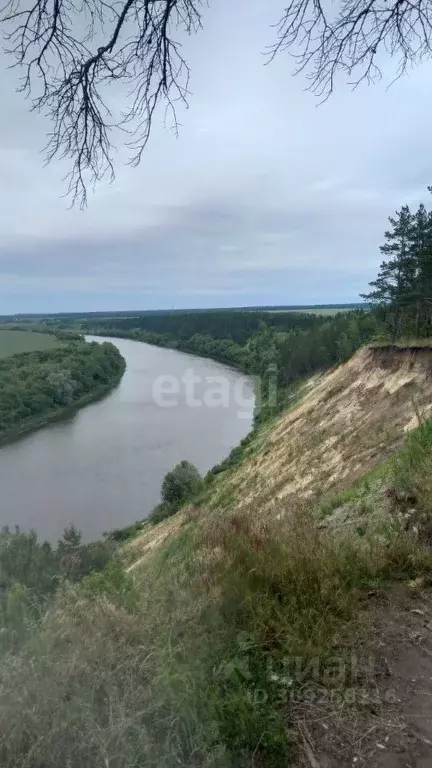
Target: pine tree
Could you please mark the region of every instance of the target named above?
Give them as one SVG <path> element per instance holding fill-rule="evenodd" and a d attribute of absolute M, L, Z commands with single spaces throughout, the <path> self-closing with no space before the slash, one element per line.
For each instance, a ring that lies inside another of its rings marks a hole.
<path fill-rule="evenodd" d="M 415 259 L 416 269 L 415 312 L 415 334 L 423 336 L 430 335 L 431 331 L 432 289 L 432 213 L 427 211 L 422 203 L 417 211 L 415 219 L 415 239 L 413 245 L 413 255 Z"/>
<path fill-rule="evenodd" d="M 412 304 L 415 287 L 416 268 L 413 253 L 413 245 L 415 234 L 415 220 L 408 206 L 403 206 L 400 211 L 396 211 L 396 218 L 388 217 L 393 229 L 385 231 L 386 242 L 380 248 L 381 253 L 389 258 L 381 264 L 377 278 L 369 284 L 374 289 L 368 294 L 361 294 L 373 307 L 381 309 L 394 339 L 403 332 L 409 308 Z"/>

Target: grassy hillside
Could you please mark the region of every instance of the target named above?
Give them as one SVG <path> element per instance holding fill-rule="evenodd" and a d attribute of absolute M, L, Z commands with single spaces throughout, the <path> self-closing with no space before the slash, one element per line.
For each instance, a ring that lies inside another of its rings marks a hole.
<path fill-rule="evenodd" d="M 8 330 L 0 329 L 0 358 L 4 358 L 18 353 L 47 350 L 60 346 L 61 342 L 53 335 L 29 331 L 19 330 Z"/>
<path fill-rule="evenodd" d="M 56 590 L 41 585 L 44 549 L 20 539 L 22 557 L 13 561 L 27 564 L 18 572 L 10 568 L 11 543 L 0 549 L 0 566 L 9 575 L 1 599 L 2 638 L 7 648 L 0 661 L 0 762 L 2 766 L 119 768 L 192 766 L 213 768 L 309 766 L 404 766 L 430 748 L 414 730 L 403 702 L 410 704 L 408 682 L 387 670 L 404 668 L 402 653 L 410 650 L 409 676 L 425 675 L 425 690 L 432 675 L 429 648 L 427 621 L 432 580 L 432 495 L 431 352 L 426 348 L 397 350 L 383 348 L 363 350 L 343 366 L 307 382 L 290 408 L 260 428 L 218 473 L 211 474 L 199 498 L 160 525 L 145 524 L 142 533 L 107 561 L 96 562 L 93 572 L 73 536 L 54 558 Z M 411 646 L 411 635 L 423 640 Z"/>

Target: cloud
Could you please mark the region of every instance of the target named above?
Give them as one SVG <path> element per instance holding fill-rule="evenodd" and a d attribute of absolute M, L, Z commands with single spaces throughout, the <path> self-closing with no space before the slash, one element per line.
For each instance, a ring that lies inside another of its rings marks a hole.
<path fill-rule="evenodd" d="M 16 73 L 2 69 L 0 79 L 4 119 L 0 127 L 0 297 L 5 311 L 112 308 L 228 305 L 233 304 L 326 302 L 354 300 L 373 276 L 380 262 L 379 248 L 388 215 L 405 202 L 415 205 L 427 196 L 425 189 L 432 178 L 432 159 L 428 151 L 431 111 L 429 96 L 431 65 L 426 63 L 386 91 L 395 69 L 389 60 L 384 83 L 353 92 L 341 82 L 333 97 L 319 108 L 301 78 L 291 78 L 292 61 L 284 55 L 265 68 L 262 52 L 274 33 L 269 27 L 276 13 L 264 0 L 230 2 L 222 0 L 205 12 L 203 33 L 184 43 L 192 71 L 190 110 L 180 112 L 180 138 L 176 141 L 161 116 L 139 169 L 123 165 L 128 153 L 119 149 L 116 182 L 99 186 L 86 211 L 69 210 L 62 179 L 68 168 L 61 162 L 43 168 L 41 153 L 48 125 L 43 117 L 29 113 L 20 95 L 15 93 Z M 120 109 L 124 94 L 117 89 L 113 97 Z"/>

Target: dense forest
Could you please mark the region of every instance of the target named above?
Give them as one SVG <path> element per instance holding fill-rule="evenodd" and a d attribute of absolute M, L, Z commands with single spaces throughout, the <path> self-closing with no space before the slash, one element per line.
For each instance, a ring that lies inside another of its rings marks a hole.
<path fill-rule="evenodd" d="M 54 349 L 18 354 L 0 360 L 0 438 L 28 429 L 41 423 L 67 408 L 79 405 L 106 391 L 119 380 L 125 369 L 125 363 L 117 348 L 109 343 L 87 343 L 82 340 L 67 343 Z"/>
<path fill-rule="evenodd" d="M 83 332 L 109 336 L 121 336 L 212 358 L 260 378 L 261 400 L 255 417 L 259 422 L 283 407 L 293 384 L 317 371 L 346 360 L 358 347 L 368 341 L 377 333 L 379 325 L 375 315 L 362 309 L 337 314 L 333 317 L 285 312 L 243 312 L 219 311 L 203 313 L 166 314 L 124 318 L 86 319 L 80 321 L 78 327 Z M 276 400 L 269 401 L 268 392 L 270 385 L 277 392 Z"/>
<path fill-rule="evenodd" d="M 377 278 L 370 283 L 371 292 L 363 296 L 372 306 L 376 315 L 385 326 L 391 339 L 395 340 L 404 337 L 422 338 L 431 336 L 432 330 L 432 211 L 428 211 L 422 203 L 416 212 L 412 213 L 408 205 L 403 206 L 394 216 L 389 218 L 390 228 L 385 234 L 385 242 L 380 249 L 385 259 L 382 263 Z"/>

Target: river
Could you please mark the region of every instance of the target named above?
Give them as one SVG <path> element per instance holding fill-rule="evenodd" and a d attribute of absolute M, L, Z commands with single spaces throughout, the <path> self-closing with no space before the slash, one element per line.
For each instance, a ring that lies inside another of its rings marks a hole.
<path fill-rule="evenodd" d="M 227 456 L 230 451 L 250 430 L 252 422 L 253 394 L 251 381 L 237 372 L 213 361 L 129 340 L 88 338 L 93 340 L 110 341 L 116 345 L 126 360 L 127 369 L 118 387 L 104 398 L 83 408 L 67 418 L 42 428 L 0 448 L 0 525 L 18 526 L 25 531 L 33 527 L 42 537 L 54 542 L 71 522 L 81 530 L 86 540 L 98 539 L 104 531 L 125 526 L 145 517 L 158 502 L 162 478 L 182 458 L 193 462 L 203 473 Z"/>

